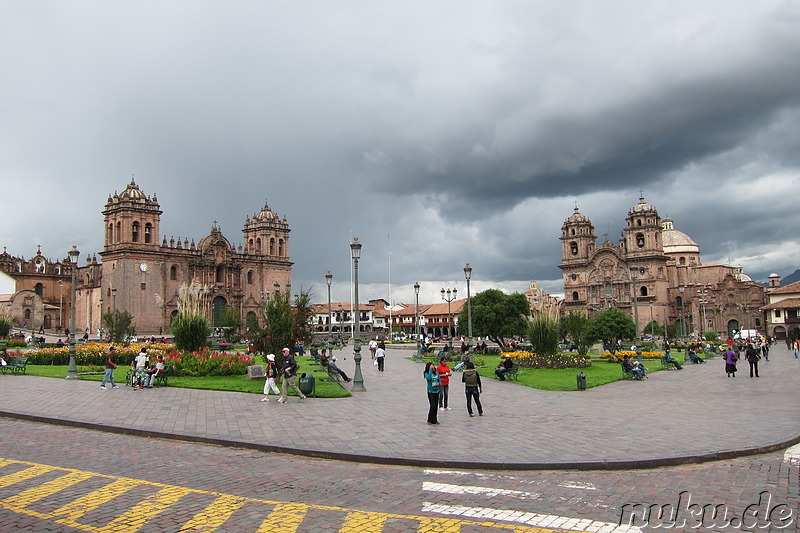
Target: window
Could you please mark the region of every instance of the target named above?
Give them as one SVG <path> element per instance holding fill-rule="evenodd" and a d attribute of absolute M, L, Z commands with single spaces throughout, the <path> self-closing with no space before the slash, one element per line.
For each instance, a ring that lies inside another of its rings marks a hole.
<path fill-rule="evenodd" d="M 577 275 L 576 274 L 572 274 L 571 277 L 571 278 L 574 282 L 577 278 Z"/>
<path fill-rule="evenodd" d="M 132 241 L 134 242 L 138 242 L 139 228 L 139 223 L 137 222 L 133 222 L 132 227 Z"/>
<path fill-rule="evenodd" d="M 575 235 L 575 230 L 573 227 L 570 231 L 570 235 L 574 235 L 573 236 Z"/>
<path fill-rule="evenodd" d="M 641 219 L 637 219 L 636 221 L 636 225 L 640 227 L 642 226 L 642 221 Z"/>
<path fill-rule="evenodd" d="M 648 296 L 648 291 L 647 287 L 643 286 L 641 287 L 640 288 L 640 296 L 644 297 Z"/>
<path fill-rule="evenodd" d="M 579 299 L 579 293 L 576 291 L 575 290 L 572 294 L 572 300 L 574 301 L 578 301 Z"/>
<path fill-rule="evenodd" d="M 573 242 L 570 243 L 570 248 L 572 255 L 577 255 L 578 253 L 578 247 L 577 243 L 573 241 Z"/>
<path fill-rule="evenodd" d="M 152 226 L 150 223 L 146 223 L 148 224 L 145 224 L 145 238 L 144 242 L 146 243 L 150 243 L 153 241 L 152 234 Z"/>
<path fill-rule="evenodd" d="M 224 276 L 225 274 L 224 267 L 221 265 L 217 267 L 216 272 L 215 281 L 218 283 L 222 283 L 224 280 Z"/>
<path fill-rule="evenodd" d="M 176 280 L 177 278 L 177 269 L 174 265 L 170 267 L 170 275 L 169 273 L 170 280 Z"/>
<path fill-rule="evenodd" d="M 639 248 L 641 248 L 645 246 L 645 238 L 643 234 L 639 232 L 636 236 L 636 243 Z"/>
<path fill-rule="evenodd" d="M 679 265 L 681 265 L 682 266 L 686 264 L 686 258 L 684 257 L 680 257 L 679 260 Z"/>
<path fill-rule="evenodd" d="M 776 309 L 775 312 L 775 318 L 780 318 L 781 316 L 781 311 L 780 309 Z"/>
<path fill-rule="evenodd" d="M 798 310 L 796 309 L 787 309 L 786 316 L 787 319 L 797 319 L 798 315 Z"/>
<path fill-rule="evenodd" d="M 269 255 L 275 255 L 275 239 L 273 238 L 271 238 L 269 244 Z"/>
<path fill-rule="evenodd" d="M 146 290 L 146 283 L 142 283 L 140 284 L 141 290 Z"/>
<path fill-rule="evenodd" d="M 253 271 L 248 271 L 247 274 L 247 284 L 253 284 L 254 274 L 253 276 Z"/>
<path fill-rule="evenodd" d="M 261 238 L 257 238 L 256 241 L 256 253 L 258 253 L 260 254 L 262 250 L 262 243 Z"/>
<path fill-rule="evenodd" d="M 610 297 L 612 296 L 612 284 L 607 282 L 606 284 L 605 282 L 605 296 Z"/>
<path fill-rule="evenodd" d="M 284 246 L 284 242 L 281 238 L 278 242 L 278 254 L 279 256 L 283 256 L 285 255 Z"/>

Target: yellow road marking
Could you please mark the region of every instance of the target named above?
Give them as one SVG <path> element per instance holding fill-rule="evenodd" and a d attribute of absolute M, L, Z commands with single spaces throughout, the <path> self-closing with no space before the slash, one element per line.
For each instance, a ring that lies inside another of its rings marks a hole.
<path fill-rule="evenodd" d="M 249 500 L 248 498 L 243 498 L 230 495 L 222 495 L 213 502 L 202 511 L 198 513 L 181 527 L 180 531 L 195 532 L 213 532 L 219 527 L 237 510 Z"/>
<path fill-rule="evenodd" d="M 187 494 L 202 494 L 216 497 L 213 503 L 195 515 L 181 527 L 182 531 L 213 532 L 248 502 L 272 505 L 273 509 L 255 533 L 296 533 L 310 510 L 345 513 L 339 533 L 381 533 L 388 519 L 412 520 L 418 523 L 417 532 L 422 533 L 458 533 L 466 526 L 504 530 L 516 533 L 552 533 L 566 531 L 487 521 L 441 517 L 371 512 L 332 506 L 281 502 L 249 498 L 134 479 L 119 477 L 67 468 L 55 467 L 22 461 L 0 459 L 0 467 L 17 464 L 30 467 L 19 472 L 0 477 L 0 488 L 50 472 L 65 472 L 59 477 L 0 501 L 0 507 L 19 513 L 68 525 L 78 530 L 93 533 L 128 532 L 138 531 L 151 518 L 163 512 Z M 88 512 L 140 485 L 150 486 L 161 489 L 102 527 L 78 523 L 78 519 Z M 108 479 L 109 484 L 77 499 L 48 514 L 25 508 L 30 504 L 90 478 Z"/>
<path fill-rule="evenodd" d="M 93 477 L 93 474 L 86 472 L 73 471 L 54 480 L 46 482 L 39 486 L 22 491 L 16 495 L 0 501 L 0 506 L 10 510 L 20 511 L 32 503 L 36 502 L 57 492 Z"/>
<path fill-rule="evenodd" d="M 179 500 L 184 496 L 192 492 L 191 490 L 178 487 L 167 487 L 148 497 L 141 504 L 134 507 L 116 518 L 106 526 L 98 529 L 98 533 L 107 533 L 121 531 L 131 531 L 138 530 L 152 518 L 168 508 Z M 75 524 L 68 524 L 74 527 L 80 527 Z"/>
<path fill-rule="evenodd" d="M 119 479 L 103 487 L 77 499 L 62 507 L 54 511 L 51 516 L 57 517 L 64 516 L 58 522 L 72 525 L 81 517 L 88 512 L 99 507 L 118 496 L 127 492 L 136 486 L 143 483 L 127 479 Z"/>
<path fill-rule="evenodd" d="M 308 507 L 307 505 L 294 503 L 278 504 L 264 521 L 256 533 L 295 533 L 305 517 Z"/>

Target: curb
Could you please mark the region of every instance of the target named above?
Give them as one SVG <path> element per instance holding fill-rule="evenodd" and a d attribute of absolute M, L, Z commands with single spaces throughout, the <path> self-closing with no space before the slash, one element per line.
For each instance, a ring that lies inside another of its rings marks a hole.
<path fill-rule="evenodd" d="M 800 435 L 782 442 L 747 449 L 719 451 L 696 455 L 639 460 L 568 462 L 538 463 L 534 462 L 518 463 L 504 463 L 472 462 L 452 460 L 435 460 L 372 456 L 294 448 L 197 436 L 174 434 L 155 431 L 128 428 L 64 419 L 0 411 L 0 417 L 126 435 L 255 450 L 270 453 L 278 453 L 324 459 L 371 464 L 433 468 L 455 468 L 473 470 L 515 470 L 519 471 L 550 470 L 571 470 L 588 471 L 609 470 L 613 471 L 651 469 L 726 460 L 775 452 L 800 443 Z"/>

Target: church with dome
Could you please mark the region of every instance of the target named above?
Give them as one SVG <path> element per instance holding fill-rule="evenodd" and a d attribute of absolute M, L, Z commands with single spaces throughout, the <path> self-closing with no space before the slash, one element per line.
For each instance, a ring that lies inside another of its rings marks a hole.
<path fill-rule="evenodd" d="M 226 306 L 239 308 L 243 321 L 250 313 L 258 317 L 260 304 L 273 291 L 290 290 L 292 264 L 289 258 L 289 225 L 285 217 L 281 218 L 265 204 L 259 212 L 244 220 L 242 244 L 234 245 L 225 237 L 216 221 L 212 223 L 209 234 L 200 239 L 167 237 L 160 227 L 161 208 L 156 195 L 147 196 L 132 179 L 122 192 L 109 195 L 102 212 L 104 239 L 101 261 L 93 254 L 74 265 L 67 259 L 51 261 L 39 252 L 29 260 L 13 256 L 4 250 L 0 258 L 0 269 L 16 281 L 14 293 L 0 296 L 0 309 L 11 316 L 14 327 L 60 332 L 66 328 L 72 305 L 70 300 L 73 266 L 76 270 L 75 318 L 77 331 L 89 330 L 93 338 L 101 328 L 101 314 L 114 310 L 131 313 L 138 335 L 168 335 L 171 321 L 178 311 L 178 291 L 182 284 L 190 285 L 195 279 L 204 287 L 206 314 L 215 326 Z"/>
<path fill-rule="evenodd" d="M 741 330 L 757 330 L 764 334 L 764 315 L 760 309 L 766 301 L 766 290 L 744 274 L 741 267 L 702 262 L 698 244 L 683 232 L 676 230 L 671 219 L 661 218 L 655 208 L 640 197 L 638 203 L 629 210 L 619 242 L 615 244 L 607 239 L 598 245 L 593 224 L 577 207 L 561 227 L 562 261 L 559 266 L 563 273 L 565 312 L 584 311 L 591 315 L 612 307 L 622 310 L 637 323 L 639 334 L 653 320 L 661 326 L 671 325 L 676 335 L 699 336 L 710 330 L 717 331 L 722 338 L 733 336 Z"/>

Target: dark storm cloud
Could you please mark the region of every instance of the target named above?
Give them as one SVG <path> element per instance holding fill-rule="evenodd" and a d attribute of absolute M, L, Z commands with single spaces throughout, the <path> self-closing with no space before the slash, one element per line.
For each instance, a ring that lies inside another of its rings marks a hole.
<path fill-rule="evenodd" d="M 133 172 L 141 189 L 161 201 L 163 235 L 200 240 L 216 219 L 228 240 L 238 245 L 245 217 L 259 211 L 265 202 L 291 224 L 290 248 L 295 284 L 320 289 L 327 269 L 335 274 L 335 299 L 348 297 L 350 239 L 357 235 L 364 244 L 361 274 L 367 297 L 386 297 L 390 277 L 395 299 L 411 301 L 413 281 L 420 281 L 431 300 L 443 284 L 463 283 L 463 264 L 473 265 L 476 286 L 524 290 L 531 279 L 553 288 L 560 284 L 560 227 L 575 203 L 615 243 L 628 210 L 638 201 L 639 192 L 701 245 L 704 261 L 728 259 L 758 273 L 793 271 L 800 263 L 793 231 L 800 219 L 792 200 L 800 172 L 799 41 L 800 4 L 795 0 L 725 1 L 491 2 L 381 4 L 372 2 L 176 2 L 74 2 L 68 5 L 7 2 L 0 9 L 0 55 L 4 94 L 0 107 L 0 182 L 4 195 L 0 243 L 16 255 L 32 256 L 38 243 L 49 257 L 63 256 L 74 242 L 87 254 L 102 250 L 102 207 L 109 193 L 123 190 Z"/>

